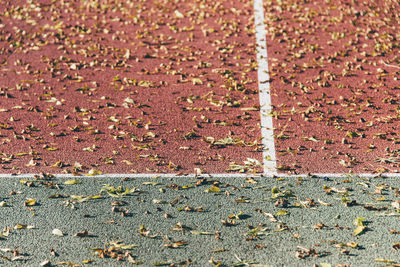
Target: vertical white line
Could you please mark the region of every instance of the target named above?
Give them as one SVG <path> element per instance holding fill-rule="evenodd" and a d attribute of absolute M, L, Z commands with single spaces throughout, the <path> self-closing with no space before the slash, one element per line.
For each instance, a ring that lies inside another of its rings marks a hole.
<path fill-rule="evenodd" d="M 261 124 L 261 130 L 263 149 L 263 156 L 264 174 L 269 175 L 276 174 L 276 160 L 274 139 L 273 132 L 272 109 L 270 91 L 270 80 L 268 64 L 268 60 L 266 38 L 266 31 L 264 23 L 264 19 L 263 0 L 254 0 L 255 33 L 256 39 L 258 70 L 258 78 L 259 98 L 261 109 L 260 108 Z"/>

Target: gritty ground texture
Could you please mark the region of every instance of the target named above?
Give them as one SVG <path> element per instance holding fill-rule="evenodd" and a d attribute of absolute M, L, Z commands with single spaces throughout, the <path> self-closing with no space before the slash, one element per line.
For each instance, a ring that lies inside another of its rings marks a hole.
<path fill-rule="evenodd" d="M 274 121 L 278 163 L 278 170 L 294 173 L 344 173 L 352 171 L 357 173 L 386 172 L 395 172 L 399 170 L 398 155 L 399 131 L 398 127 L 399 115 L 399 102 L 400 52 L 399 33 L 400 20 L 398 11 L 400 7 L 398 1 L 324 1 L 265 1 L 265 19 L 270 67 L 272 101 L 274 106 Z"/>
<path fill-rule="evenodd" d="M 0 102 L 0 173 L 38 173 L 42 171 L 57 173 L 86 173 L 93 169 L 108 173 L 170 173 L 199 171 L 218 173 L 238 170 L 231 163 L 243 164 L 247 157 L 262 161 L 259 120 L 259 110 L 252 1 L 182 1 L 178 4 L 170 1 L 123 1 L 8 1 L 3 1 L 0 8 Z"/>
<path fill-rule="evenodd" d="M 1 261 L 8 266 L 35 266 L 46 261 L 51 262 L 46 266 L 127 265 L 139 264 L 149 266 L 313 266 L 398 266 L 400 239 L 399 213 L 400 207 L 399 185 L 396 179 L 375 178 L 363 179 L 356 177 L 329 179 L 306 177 L 294 179 L 251 177 L 234 180 L 216 177 L 200 178 L 177 177 L 172 179 L 152 177 L 138 179 L 93 177 L 59 179 L 46 174 L 32 178 L 16 177 L 2 180 L 1 222 L 3 227 L 1 234 Z"/>
<path fill-rule="evenodd" d="M 3 1 L 0 7 L 0 174 L 35 173 L 39 175 L 3 176 L 0 189 L 0 262 L 7 266 L 123 266 L 127 265 L 164 266 L 400 266 L 400 196 L 398 178 L 367 178 L 352 175 L 344 178 L 316 178 L 311 176 L 285 178 L 252 176 L 231 179 L 203 173 L 256 172 L 261 170 L 262 154 L 252 1 L 125 1 Z M 264 1 L 270 69 L 272 101 L 278 164 L 278 171 L 293 173 L 324 172 L 394 172 L 398 170 L 399 70 L 399 3 L 392 1 Z M 142 173 L 142 178 L 108 176 L 101 173 Z M 189 176 L 181 175 L 171 178 L 143 173 L 195 173 Z M 69 179 L 45 173 L 70 173 Z"/>

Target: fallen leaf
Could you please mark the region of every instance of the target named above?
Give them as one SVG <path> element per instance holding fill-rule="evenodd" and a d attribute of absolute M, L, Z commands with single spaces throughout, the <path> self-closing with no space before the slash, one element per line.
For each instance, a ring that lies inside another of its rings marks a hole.
<path fill-rule="evenodd" d="M 79 232 L 74 234 L 75 237 L 79 237 L 81 238 L 90 236 L 89 235 L 89 234 L 87 230 L 83 230 L 85 231 Z"/>
<path fill-rule="evenodd" d="M 151 186 L 161 185 L 161 183 L 155 182 L 144 182 L 141 184 L 146 185 L 153 185 Z"/>
<path fill-rule="evenodd" d="M 358 225 L 354 231 L 353 234 L 356 236 L 361 234 L 365 232 L 363 231 L 365 231 L 367 227 L 366 226 Z"/>
<path fill-rule="evenodd" d="M 184 246 L 186 246 L 188 243 L 184 241 L 175 241 L 177 242 L 169 243 L 165 244 L 164 247 L 172 248 L 176 248 Z"/>
<path fill-rule="evenodd" d="M 193 231 L 189 231 L 193 234 L 196 235 L 212 235 L 215 233 L 209 232 L 204 232 L 195 230 L 191 230 Z"/>
<path fill-rule="evenodd" d="M 339 248 L 348 247 L 353 248 L 357 248 L 358 246 L 358 242 L 349 242 L 345 243 L 338 243 L 334 244 L 334 247 Z"/>
<path fill-rule="evenodd" d="M 175 17 L 180 18 L 184 18 L 184 16 L 180 11 L 176 10 L 174 12 Z"/>
<path fill-rule="evenodd" d="M 66 185 L 80 184 L 83 182 L 76 180 L 68 180 L 63 183 Z"/>
<path fill-rule="evenodd" d="M 91 259 L 87 260 L 82 260 L 82 263 L 85 264 L 89 264 L 95 262 L 95 260 Z"/>
<path fill-rule="evenodd" d="M 288 215 L 288 211 L 286 210 L 279 210 L 276 214 L 275 212 L 275 216 L 277 216 Z"/>
<path fill-rule="evenodd" d="M 37 204 L 37 203 L 36 199 L 29 199 L 25 201 L 24 204 L 26 206 L 33 206 Z"/>
<path fill-rule="evenodd" d="M 396 209 L 400 209 L 400 201 L 396 200 L 396 201 L 391 202 L 391 206 Z"/>
<path fill-rule="evenodd" d="M 53 229 L 52 232 L 53 235 L 60 236 L 64 236 L 64 235 L 62 231 L 58 229 Z"/>
<path fill-rule="evenodd" d="M 46 260 L 42 262 L 41 261 L 40 266 L 45 267 L 50 267 L 51 266 L 51 262 L 48 260 Z"/>
<path fill-rule="evenodd" d="M 375 259 L 376 262 L 391 263 L 395 263 L 396 261 L 388 259 L 378 258 Z"/>
<path fill-rule="evenodd" d="M 211 192 L 212 193 L 217 193 L 221 191 L 221 189 L 219 187 L 215 186 L 211 186 L 211 187 L 203 191 L 209 193 Z"/>
<path fill-rule="evenodd" d="M 166 201 L 158 199 L 153 199 L 152 203 L 153 202 L 155 204 L 165 204 L 166 202 Z"/>
<path fill-rule="evenodd" d="M 319 199 L 317 199 L 318 203 L 319 203 L 324 206 L 332 206 L 332 204 L 325 202 Z"/>
<path fill-rule="evenodd" d="M 84 175 L 88 176 L 92 176 L 101 175 L 102 173 L 101 171 L 93 169 L 92 169 L 86 174 Z"/>

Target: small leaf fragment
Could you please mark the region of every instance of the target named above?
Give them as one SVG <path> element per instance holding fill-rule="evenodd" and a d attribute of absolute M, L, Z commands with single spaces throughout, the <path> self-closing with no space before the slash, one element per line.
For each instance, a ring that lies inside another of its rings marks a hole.
<path fill-rule="evenodd" d="M 395 201 L 391 202 L 391 206 L 396 209 L 400 209 L 400 201 L 396 200 L 398 201 Z"/>
<path fill-rule="evenodd" d="M 210 232 L 206 232 L 194 230 L 189 231 L 194 235 L 212 235 L 215 233 Z"/>
<path fill-rule="evenodd" d="M 5 201 L 1 201 L 0 203 L 0 207 L 5 207 L 9 206 L 9 203 Z"/>
<path fill-rule="evenodd" d="M 354 224 L 357 226 L 353 233 L 356 236 L 361 234 L 364 233 L 367 227 L 368 226 L 365 226 L 363 222 L 365 221 L 365 217 L 359 217 L 354 220 Z"/>
<path fill-rule="evenodd" d="M 358 217 L 354 220 L 354 224 L 358 226 L 364 226 L 363 221 L 365 221 L 365 217 Z"/>
<path fill-rule="evenodd" d="M 223 249 L 216 249 L 211 252 L 216 253 L 217 253 L 229 251 L 229 249 L 221 248 Z"/>
<path fill-rule="evenodd" d="M 376 262 L 391 263 L 395 263 L 396 261 L 388 259 L 378 258 L 375 259 Z"/>
<path fill-rule="evenodd" d="M 141 184 L 146 185 L 153 185 L 151 186 L 161 185 L 161 183 L 157 182 L 144 182 Z"/>
<path fill-rule="evenodd" d="M 319 203 L 324 206 L 332 206 L 332 204 L 328 203 L 323 201 L 318 198 L 317 200 L 318 202 Z"/>
<path fill-rule="evenodd" d="M 83 182 L 74 179 L 72 180 L 68 180 L 64 182 L 65 185 L 69 185 L 80 184 Z"/>
<path fill-rule="evenodd" d="M 85 264 L 89 264 L 95 262 L 95 260 L 93 259 L 90 259 L 86 260 L 82 260 L 82 263 Z"/>
<path fill-rule="evenodd" d="M 155 204 L 165 204 L 166 202 L 166 201 L 158 199 L 153 199 L 152 203 L 153 202 Z"/>
<path fill-rule="evenodd" d="M 171 264 L 171 262 L 154 262 L 153 265 L 156 266 L 170 266 Z"/>
<path fill-rule="evenodd" d="M 180 240 L 182 241 L 177 241 L 172 243 L 168 243 L 164 245 L 164 247 L 173 248 L 178 248 L 184 246 L 186 246 L 188 243 L 184 241 Z"/>
<path fill-rule="evenodd" d="M 212 186 L 209 188 L 205 190 L 204 191 L 204 192 L 211 193 L 217 193 L 221 191 L 222 190 L 218 187 L 213 185 L 214 186 Z"/>
<path fill-rule="evenodd" d="M 288 211 L 286 210 L 280 210 L 276 213 L 274 214 L 277 216 L 288 215 Z"/>
<path fill-rule="evenodd" d="M 60 236 L 64 236 L 64 235 L 62 231 L 58 229 L 53 229 L 52 232 L 53 235 Z"/>
<path fill-rule="evenodd" d="M 37 204 L 37 203 L 36 199 L 29 199 L 25 201 L 24 204 L 26 206 L 33 206 Z"/>
<path fill-rule="evenodd" d="M 87 230 L 83 230 L 85 231 L 79 232 L 74 234 L 75 237 L 79 237 L 81 238 L 90 236 L 89 235 L 89 234 Z"/>
<path fill-rule="evenodd" d="M 46 260 L 42 262 L 41 261 L 40 266 L 43 267 L 47 267 L 51 266 L 51 264 L 49 260 Z"/>
<path fill-rule="evenodd" d="M 361 225 L 357 226 L 353 233 L 355 236 L 362 234 L 366 229 L 366 226 L 362 226 Z"/>
<path fill-rule="evenodd" d="M 92 169 L 86 174 L 84 175 L 88 176 L 92 176 L 101 175 L 102 173 L 101 171 L 93 169 Z"/>
<path fill-rule="evenodd" d="M 174 12 L 175 17 L 180 18 L 184 18 L 184 16 L 180 11 L 176 10 Z"/>
<path fill-rule="evenodd" d="M 25 229 L 33 229 L 36 227 L 33 225 L 22 224 L 18 224 L 14 226 L 15 231 L 16 230 Z"/>
<path fill-rule="evenodd" d="M 357 242 L 349 242 L 345 243 L 340 243 L 334 244 L 334 247 L 339 248 L 347 247 L 352 248 L 357 248 L 359 243 Z"/>

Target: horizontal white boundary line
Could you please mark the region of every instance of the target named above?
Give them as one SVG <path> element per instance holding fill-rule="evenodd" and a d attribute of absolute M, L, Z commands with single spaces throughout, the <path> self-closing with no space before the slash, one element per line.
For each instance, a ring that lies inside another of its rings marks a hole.
<path fill-rule="evenodd" d="M 276 173 L 276 157 L 274 140 L 273 129 L 271 97 L 270 96 L 270 83 L 266 38 L 266 32 L 264 22 L 263 0 L 254 0 L 254 16 L 257 57 L 258 69 L 258 84 L 259 92 L 261 133 L 263 149 L 263 159 L 264 173 Z"/>
<path fill-rule="evenodd" d="M 384 173 L 380 174 L 364 173 L 353 173 L 355 174 L 347 173 L 327 173 L 305 174 L 298 174 L 294 175 L 284 174 L 229 174 L 225 173 L 205 174 L 198 175 L 192 174 L 180 175 L 182 174 L 161 174 L 155 173 L 127 174 L 119 173 L 97 175 L 91 176 L 82 175 L 64 174 L 50 174 L 50 173 L 46 175 L 50 175 L 56 178 L 100 178 L 98 179 L 107 178 L 125 178 L 140 179 L 159 178 L 163 179 L 176 178 L 223 178 L 247 178 L 251 177 L 258 178 L 264 178 L 268 179 L 275 178 L 307 178 L 305 177 L 314 178 L 386 178 L 400 178 L 400 173 Z M 27 173 L 25 174 L 0 174 L 0 178 L 33 178 L 36 176 L 42 177 L 42 174 Z"/>

